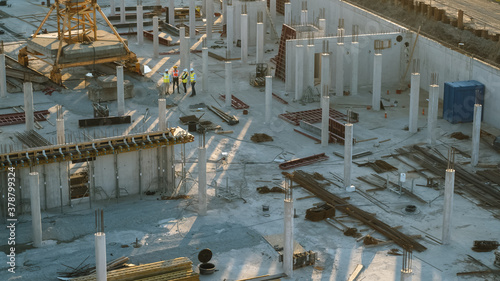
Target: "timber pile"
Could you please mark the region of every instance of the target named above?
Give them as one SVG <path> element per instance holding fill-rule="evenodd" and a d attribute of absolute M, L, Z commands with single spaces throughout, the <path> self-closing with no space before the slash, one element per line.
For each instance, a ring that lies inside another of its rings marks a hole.
<path fill-rule="evenodd" d="M 128 281 L 137 280 L 146 281 L 167 280 L 184 281 L 199 280 L 199 275 L 192 270 L 192 264 L 191 260 L 185 257 L 181 257 L 175 259 L 134 266 L 129 267 L 108 272 L 107 277 L 107 281 Z M 96 274 L 86 276 L 72 279 L 72 281 L 96 281 Z"/>
<path fill-rule="evenodd" d="M 320 187 L 320 185 L 314 178 L 314 176 L 300 170 L 291 173 L 282 172 L 286 177 L 292 180 L 325 202 L 333 206 L 338 210 L 350 216 L 359 220 L 393 241 L 402 248 L 409 250 L 415 250 L 419 252 L 426 250 L 426 247 L 417 242 L 409 236 L 393 228 L 387 224 L 377 219 L 374 215 L 362 210 L 343 199 L 335 195 Z"/>

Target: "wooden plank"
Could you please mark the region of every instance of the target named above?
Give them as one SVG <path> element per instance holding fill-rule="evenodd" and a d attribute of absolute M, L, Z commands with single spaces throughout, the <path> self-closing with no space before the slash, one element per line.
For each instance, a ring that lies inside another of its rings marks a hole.
<path fill-rule="evenodd" d="M 264 275 L 250 278 L 240 279 L 236 281 L 271 281 L 282 280 L 279 278 L 284 277 L 286 277 L 286 274 L 282 273 L 278 274 L 270 275 Z"/>
<path fill-rule="evenodd" d="M 354 271 L 353 272 L 350 276 L 347 281 L 354 281 L 357 277 L 363 268 L 363 265 L 362 264 L 358 264 Z"/>

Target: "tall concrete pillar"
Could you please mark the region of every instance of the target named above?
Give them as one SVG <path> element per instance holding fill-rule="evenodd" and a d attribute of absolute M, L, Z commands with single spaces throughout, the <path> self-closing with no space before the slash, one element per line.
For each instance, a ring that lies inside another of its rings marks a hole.
<path fill-rule="evenodd" d="M 207 92 L 208 90 L 208 66 L 208 49 L 207 47 L 203 47 L 202 50 L 202 69 L 203 73 L 202 80 L 202 90 L 203 92 Z"/>
<path fill-rule="evenodd" d="M 99 281 L 106 281 L 107 279 L 107 272 L 106 249 L 106 237 L 104 232 L 99 232 L 95 233 L 95 244 L 96 266 L 96 280 Z"/>
<path fill-rule="evenodd" d="M 188 47 L 188 43 L 185 36 L 185 27 L 180 27 L 180 53 L 180 63 L 179 67 L 181 70 L 186 68 L 189 70 L 188 60 L 187 56 L 189 51 Z"/>
<path fill-rule="evenodd" d="M 175 0 L 169 0 L 169 16 L 168 23 L 172 25 L 175 25 Z"/>
<path fill-rule="evenodd" d="M 329 92 L 323 93 L 323 89 L 325 89 L 325 86 L 330 87 L 330 57 L 329 53 L 322 53 L 321 58 L 321 77 L 320 92 L 321 92 L 323 96 L 329 96 Z M 322 98 L 321 102 L 325 101 Z"/>
<path fill-rule="evenodd" d="M 353 124 L 347 123 L 346 125 L 345 123 L 344 154 L 344 184 L 345 188 L 350 188 L 351 184 L 351 176 L 352 156 L 353 134 Z"/>
<path fill-rule="evenodd" d="M 158 18 L 159 17 L 155 16 L 153 18 L 153 56 L 154 58 L 158 58 L 159 56 L 159 41 Z"/>
<path fill-rule="evenodd" d="M 301 13 L 301 25 L 307 25 L 308 21 L 308 11 L 306 10 L 302 10 Z"/>
<path fill-rule="evenodd" d="M 222 11 L 223 19 L 223 24 L 226 25 L 227 23 L 227 3 L 228 5 L 227 1 L 222 1 L 223 3 Z"/>
<path fill-rule="evenodd" d="M 272 100 L 272 76 L 266 76 L 265 85 L 265 123 L 269 125 L 271 121 Z"/>
<path fill-rule="evenodd" d="M 472 145 L 471 162 L 472 166 L 477 166 L 479 157 L 480 134 L 482 111 L 482 105 L 480 104 L 475 104 L 474 111 L 473 122 L 472 141 Z"/>
<path fill-rule="evenodd" d="M 206 9 L 206 36 L 207 40 L 208 40 L 212 39 L 212 31 L 214 14 L 213 9 L 213 2 L 210 0 L 206 0 L 208 1 Z"/>
<path fill-rule="evenodd" d="M 452 223 L 453 201 L 454 189 L 455 169 L 447 169 L 445 179 L 445 191 L 443 217 L 443 223 L 442 242 L 445 246 L 451 242 L 451 231 L 450 231 Z"/>
<path fill-rule="evenodd" d="M 276 26 L 276 0 L 270 0 L 270 13 L 271 19 L 274 25 Z"/>
<path fill-rule="evenodd" d="M 256 37 L 257 35 L 256 42 L 257 46 L 256 47 L 256 62 L 259 63 L 263 63 L 264 59 L 263 60 L 264 52 L 264 45 L 265 47 L 264 40 L 264 23 L 260 22 L 258 22 L 257 25 L 257 32 Z"/>
<path fill-rule="evenodd" d="M 33 92 L 32 83 L 30 82 L 26 82 L 23 84 L 24 96 L 24 107 L 25 115 L 26 131 L 34 130 L 34 115 L 33 96 Z"/>
<path fill-rule="evenodd" d="M 121 23 L 125 23 L 126 22 L 125 5 L 125 0 L 120 0 L 120 21 Z"/>
<path fill-rule="evenodd" d="M 246 14 L 241 14 L 241 59 L 242 63 L 247 63 L 248 51 L 248 15 Z"/>
<path fill-rule="evenodd" d="M 359 65 L 359 43 L 357 42 L 352 42 L 351 46 L 352 64 L 351 71 L 352 69 L 351 80 L 351 95 L 357 95 L 358 93 L 358 83 L 359 71 L 358 73 Z"/>
<path fill-rule="evenodd" d="M 206 185 L 207 187 L 206 180 L 206 148 L 203 144 L 203 146 L 200 146 L 198 150 L 199 154 L 198 166 L 199 170 L 198 175 L 198 197 L 199 205 L 198 212 L 200 216 L 206 215 L 207 211 L 207 194 Z"/>
<path fill-rule="evenodd" d="M 158 118 L 158 127 L 159 131 L 165 131 L 166 129 L 166 99 L 162 98 L 163 99 L 158 99 L 158 107 L 159 111 Z"/>
<path fill-rule="evenodd" d="M 324 93 L 323 93 L 321 99 L 322 97 L 322 103 L 321 101 L 322 109 L 322 116 L 321 137 L 321 146 L 323 147 L 327 147 L 329 142 L 329 127 L 328 129 L 329 121 L 329 106 L 330 100 L 329 102 L 330 97 Z"/>
<path fill-rule="evenodd" d="M 189 34 L 191 39 L 194 39 L 195 37 L 195 31 L 196 25 L 195 27 L 196 22 L 195 9 L 195 0 L 189 0 Z"/>
<path fill-rule="evenodd" d="M 115 10 L 116 10 L 115 6 L 115 2 L 114 0 L 110 0 L 110 16 L 115 16 Z"/>
<path fill-rule="evenodd" d="M 372 91 L 372 106 L 373 110 L 378 111 L 380 110 L 381 91 L 382 73 L 382 54 L 375 54 L 374 57 L 374 65 Z"/>
<path fill-rule="evenodd" d="M 141 5 L 137 5 L 137 36 L 138 44 L 141 45 L 143 44 L 143 6 Z"/>
<path fill-rule="evenodd" d="M 0 97 L 2 98 L 6 98 L 7 91 L 6 78 L 6 71 L 5 58 L 5 54 L 1 53 L 3 54 L 0 54 Z"/>
<path fill-rule="evenodd" d="M 304 46 L 302 45 L 296 45 L 296 50 L 295 55 L 296 53 L 295 62 L 295 100 L 297 101 L 301 99 L 304 90 L 303 87 L 303 83 L 304 75 L 302 70 L 304 65 Z"/>
<path fill-rule="evenodd" d="M 124 77 L 123 66 L 118 66 L 116 67 L 117 77 L 117 100 L 118 112 L 118 116 L 122 116 L 125 114 L 124 93 Z"/>
<path fill-rule="evenodd" d="M 31 206 L 32 224 L 33 246 L 37 248 L 42 246 L 42 232 L 41 213 L 40 202 L 39 179 L 39 175 L 37 171 L 29 173 L 30 196 Z"/>
<path fill-rule="evenodd" d="M 294 214 L 293 207 L 293 199 L 291 196 L 291 191 L 284 191 L 286 192 L 290 192 L 290 195 L 284 199 L 284 243 L 283 262 L 283 266 L 284 272 L 289 278 L 293 277 L 293 237 L 294 228 L 293 215 Z"/>
<path fill-rule="evenodd" d="M 322 32 L 322 36 L 326 37 L 326 19 L 319 19 L 318 23 L 319 27 L 319 28 Z"/>
<path fill-rule="evenodd" d="M 439 90 L 439 86 L 437 85 L 430 85 L 429 94 L 428 117 L 428 143 L 433 146 L 436 142 L 436 126 L 438 114 L 438 104 Z"/>
<path fill-rule="evenodd" d="M 166 169 L 166 174 L 167 178 L 166 182 L 167 184 L 166 188 L 168 195 L 172 195 L 175 188 L 175 182 L 176 184 L 175 175 L 175 145 L 171 145 L 166 147 L 165 151 L 166 149 L 165 164 L 164 169 Z"/>
<path fill-rule="evenodd" d="M 457 24 L 457 28 L 461 29 L 462 31 L 464 28 L 463 21 L 463 17 L 464 13 L 463 10 L 458 10 Z"/>
<path fill-rule="evenodd" d="M 291 25 L 291 3 L 289 2 L 285 2 L 284 6 L 284 24 Z"/>
<path fill-rule="evenodd" d="M 305 66 L 303 69 L 304 79 L 304 88 L 306 89 L 309 87 L 313 88 L 314 86 L 314 72 L 315 52 L 315 48 L 314 44 L 310 45 L 307 45 L 306 50 L 306 57 L 304 62 Z"/>
<path fill-rule="evenodd" d="M 420 86 L 420 73 L 412 73 L 411 80 L 410 100 L 409 119 L 409 132 L 412 133 L 416 133 L 418 130 L 419 98 Z"/>
<path fill-rule="evenodd" d="M 65 144 L 65 133 L 64 118 L 58 118 L 57 120 L 56 118 L 56 123 L 57 139 L 57 143 L 58 145 Z"/>
<path fill-rule="evenodd" d="M 336 94 L 339 96 L 343 96 L 344 86 L 344 70 L 343 66 L 344 48 L 344 43 L 337 43 L 336 62 L 336 84 L 335 82 L 336 90 Z"/>
<path fill-rule="evenodd" d="M 231 108 L 232 96 L 232 66 L 230 61 L 226 61 L 225 64 L 225 87 L 226 91 L 225 100 L 225 105 L 227 109 Z"/>
<path fill-rule="evenodd" d="M 227 8 L 227 19 L 228 23 L 226 28 L 227 32 L 227 46 L 228 56 L 229 58 L 233 56 L 234 52 L 234 6 L 232 5 L 228 5 Z"/>

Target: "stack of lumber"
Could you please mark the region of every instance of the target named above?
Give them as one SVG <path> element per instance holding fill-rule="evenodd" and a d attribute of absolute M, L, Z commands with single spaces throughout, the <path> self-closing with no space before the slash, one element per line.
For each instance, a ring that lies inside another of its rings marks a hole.
<path fill-rule="evenodd" d="M 108 272 L 107 277 L 107 281 L 131 281 L 135 280 L 146 281 L 167 280 L 176 281 L 190 281 L 199 280 L 199 275 L 192 270 L 192 261 L 185 257 L 182 257 L 174 259 L 129 267 Z M 96 281 L 96 274 L 90 275 L 72 279 L 74 281 Z"/>

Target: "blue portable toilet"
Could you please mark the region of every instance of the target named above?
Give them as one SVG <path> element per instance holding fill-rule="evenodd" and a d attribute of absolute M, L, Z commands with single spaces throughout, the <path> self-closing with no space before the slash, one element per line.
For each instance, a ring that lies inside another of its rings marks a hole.
<path fill-rule="evenodd" d="M 443 118 L 453 124 L 472 122 L 474 113 L 474 105 L 479 104 L 484 105 L 484 98 L 485 88 L 484 84 L 474 80 L 470 80 L 468 81 L 446 82 L 444 86 L 443 113 Z M 484 107 L 482 113 L 484 115 Z"/>

